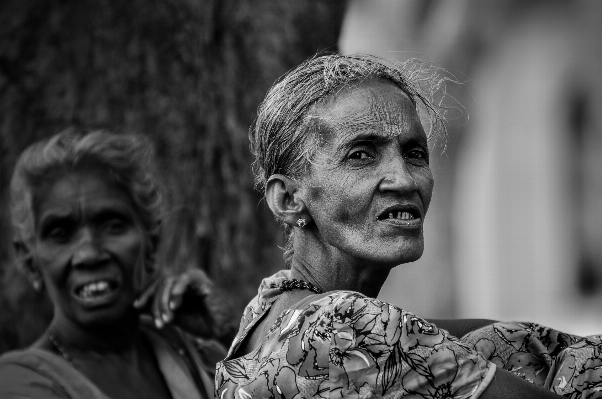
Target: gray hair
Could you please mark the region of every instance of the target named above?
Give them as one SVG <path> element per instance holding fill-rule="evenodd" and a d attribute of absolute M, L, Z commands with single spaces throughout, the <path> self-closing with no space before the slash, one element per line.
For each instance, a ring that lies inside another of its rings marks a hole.
<path fill-rule="evenodd" d="M 350 55 L 331 54 L 314 56 L 284 75 L 272 86 L 258 109 L 258 114 L 249 134 L 251 151 L 254 157 L 253 170 L 256 188 L 261 191 L 265 191 L 267 180 L 274 174 L 282 174 L 291 178 L 301 177 L 308 168 L 320 142 L 320 131 L 319 118 L 312 117 L 320 106 L 324 104 L 342 89 L 369 79 L 376 78 L 391 81 L 407 94 L 421 115 L 426 115 L 428 125 L 428 138 L 445 137 L 446 133 L 443 109 L 435 101 L 436 94 L 445 91 L 444 83 L 448 79 L 440 68 L 421 60 L 413 59 L 398 63 L 392 63 L 369 55 Z M 286 241 L 284 260 L 289 263 L 292 256 L 292 228 L 285 226 Z"/>
<path fill-rule="evenodd" d="M 148 233 L 157 233 L 160 226 L 162 214 L 161 210 L 162 194 L 158 183 L 152 173 L 152 148 L 143 136 L 113 134 L 105 131 L 93 131 L 87 134 L 73 129 L 69 129 L 47 139 L 36 142 L 25 149 L 17 161 L 10 185 L 11 203 L 11 219 L 16 239 L 27 240 L 33 238 L 34 226 L 33 203 L 38 189 L 46 179 L 55 173 L 67 172 L 87 167 L 100 167 L 130 196 L 141 218 L 144 227 Z"/>

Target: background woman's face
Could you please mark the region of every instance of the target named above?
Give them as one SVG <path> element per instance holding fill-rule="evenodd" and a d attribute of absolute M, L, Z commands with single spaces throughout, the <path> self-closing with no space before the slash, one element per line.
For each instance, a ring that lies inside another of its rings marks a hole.
<path fill-rule="evenodd" d="M 60 175 L 41 188 L 34 203 L 35 235 L 33 246 L 33 263 L 42 273 L 56 312 L 59 312 L 73 322 L 84 325 L 101 324 L 118 320 L 130 311 L 138 289 L 134 276 L 138 268 L 142 268 L 147 252 L 148 240 L 130 196 L 112 183 L 97 170 L 87 170 Z"/>
<path fill-rule="evenodd" d="M 426 136 L 415 108 L 406 94 L 392 83 L 384 80 L 371 80 L 339 93 L 318 115 L 328 127 L 322 138 L 320 147 L 308 174 L 302 181 L 305 202 L 315 223 L 322 242 L 358 259 L 391 266 L 416 260 L 422 255 L 424 243 L 423 236 L 423 222 L 430 203 L 434 182 L 429 165 L 429 156 Z"/>

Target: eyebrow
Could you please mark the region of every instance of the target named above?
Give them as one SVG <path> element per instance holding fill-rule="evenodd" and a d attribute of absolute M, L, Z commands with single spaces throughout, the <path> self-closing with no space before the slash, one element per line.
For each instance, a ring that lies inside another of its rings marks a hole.
<path fill-rule="evenodd" d="M 105 219 L 118 218 L 124 218 L 131 219 L 135 217 L 132 211 L 128 207 L 120 206 L 113 206 L 109 207 L 99 207 L 94 213 L 91 218 L 93 221 L 97 221 Z"/>
<path fill-rule="evenodd" d="M 105 218 L 107 219 L 115 217 L 126 217 L 133 218 L 135 217 L 132 211 L 129 207 L 120 204 L 110 203 L 105 203 L 93 208 L 92 213 L 91 220 L 96 221 Z M 65 220 L 67 221 L 76 219 L 71 209 L 63 211 L 60 210 L 56 211 L 50 211 L 42 214 L 39 220 L 39 226 L 44 227 L 44 226 Z"/>
<path fill-rule="evenodd" d="M 343 150 L 347 150 L 351 148 L 356 145 L 366 144 L 381 145 L 386 143 L 392 140 L 395 136 L 393 137 L 380 134 L 370 133 L 360 133 L 341 143 L 337 148 L 337 152 Z M 404 145 L 417 145 L 422 147 L 428 149 L 428 139 L 422 138 L 410 137 Z"/>
<path fill-rule="evenodd" d="M 355 135 L 351 138 L 344 141 L 337 147 L 340 149 L 348 149 L 356 145 L 363 144 L 377 144 L 375 145 L 383 144 L 391 140 L 391 137 L 380 134 L 370 133 L 360 133 Z"/>
<path fill-rule="evenodd" d="M 73 222 L 75 219 L 71 212 L 50 212 L 42 215 L 36 228 L 37 229 L 42 232 L 46 230 L 50 227 L 58 223 L 67 222 Z"/>

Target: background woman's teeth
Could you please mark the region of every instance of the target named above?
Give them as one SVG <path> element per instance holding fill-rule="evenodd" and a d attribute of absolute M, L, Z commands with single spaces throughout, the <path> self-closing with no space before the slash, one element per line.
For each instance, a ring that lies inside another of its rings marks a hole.
<path fill-rule="evenodd" d="M 101 281 L 93 283 L 87 284 L 83 287 L 81 291 L 81 295 L 85 297 L 88 297 L 99 292 L 105 291 L 109 289 L 109 285 L 107 281 Z"/>

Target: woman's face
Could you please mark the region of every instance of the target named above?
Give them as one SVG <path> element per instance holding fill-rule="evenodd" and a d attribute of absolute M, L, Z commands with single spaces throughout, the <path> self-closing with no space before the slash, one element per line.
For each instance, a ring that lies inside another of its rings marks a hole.
<path fill-rule="evenodd" d="M 429 155 L 426 136 L 415 108 L 406 94 L 391 82 L 374 79 L 342 91 L 317 114 L 327 127 L 322 135 L 320 148 L 313 161 L 309 173 L 302 180 L 305 202 L 318 231 L 319 240 L 328 247 L 359 260 L 391 266 L 416 260 L 423 254 L 423 222 L 431 200 L 434 182 L 429 165 Z"/>
<path fill-rule="evenodd" d="M 144 263 L 151 250 L 150 243 L 135 207 L 129 195 L 96 170 L 84 170 L 65 174 L 52 179 L 39 190 L 34 205 L 35 237 L 32 249 L 33 264 L 42 274 L 56 312 L 80 325 L 97 325 L 117 321 L 130 312 L 139 288 L 135 276 L 144 269 Z"/>

